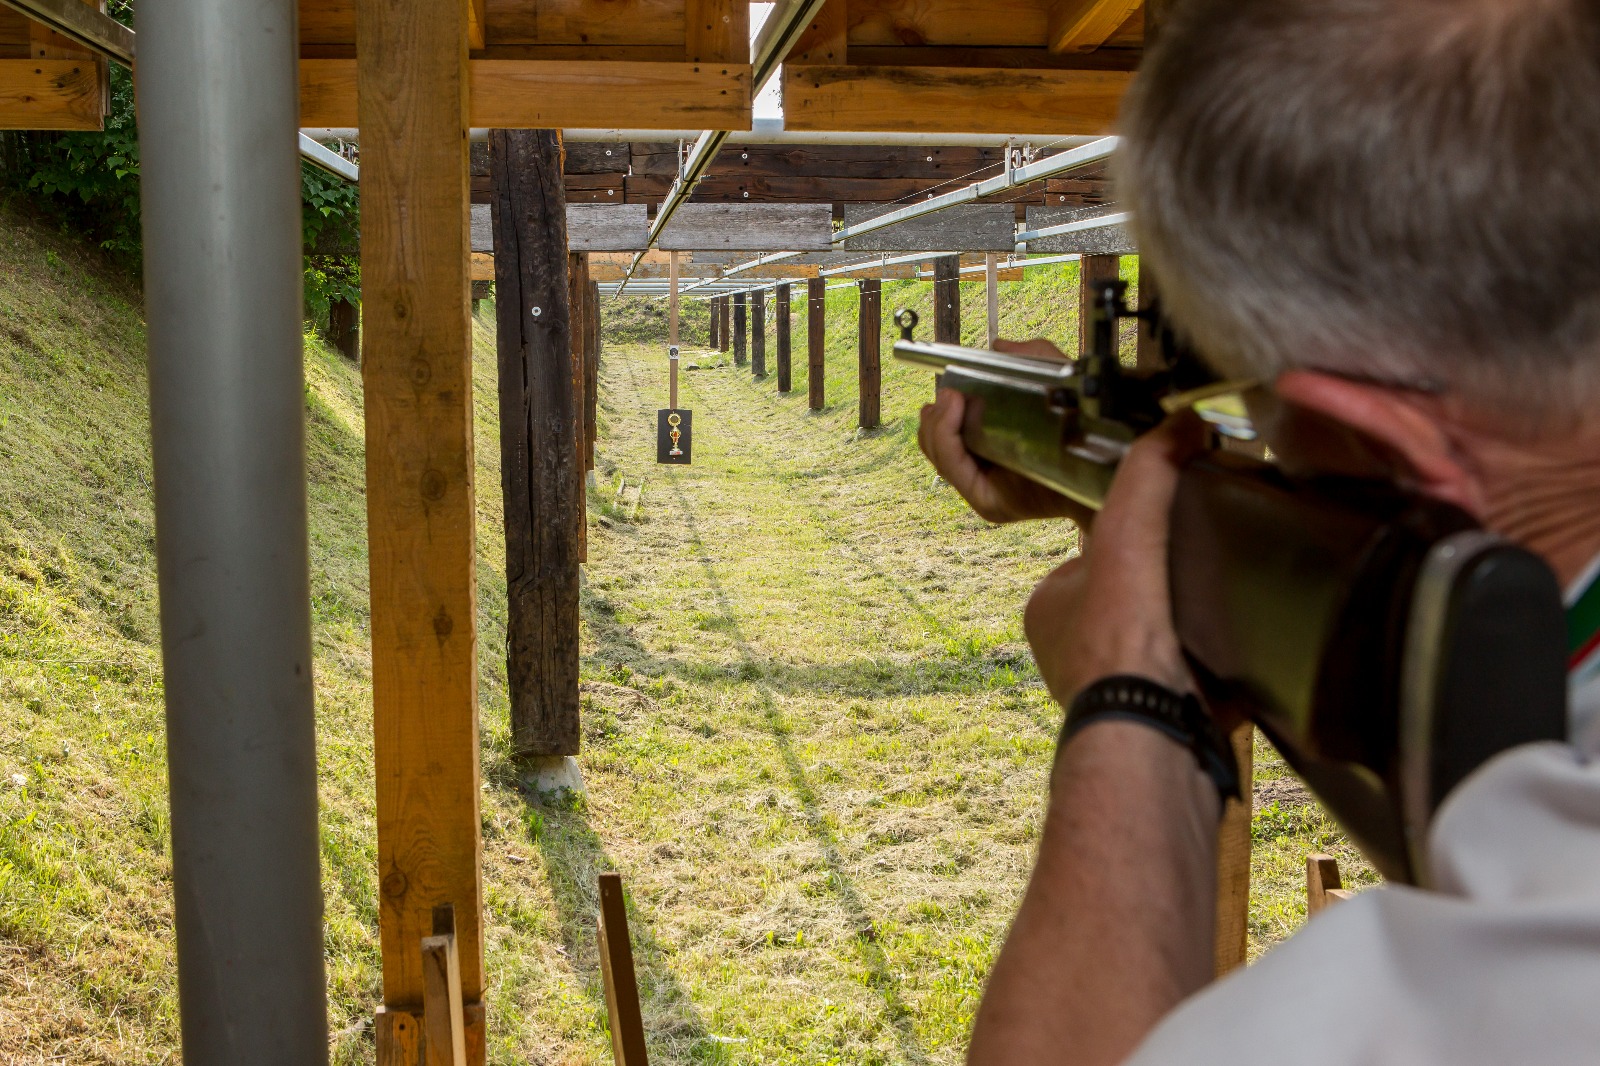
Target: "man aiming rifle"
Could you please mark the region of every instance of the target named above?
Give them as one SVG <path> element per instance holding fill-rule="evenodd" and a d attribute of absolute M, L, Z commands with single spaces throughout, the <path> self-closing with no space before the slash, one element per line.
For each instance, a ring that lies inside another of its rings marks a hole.
<path fill-rule="evenodd" d="M 1600 3 L 1595 0 L 1178 0 L 1124 108 L 1118 184 L 1170 324 L 1224 377 L 1265 383 L 1253 410 L 1283 465 L 1385 481 L 1457 509 L 1543 559 L 1566 592 L 1571 683 L 1567 740 L 1516 747 L 1490 760 L 1452 789 L 1429 826 L 1423 889 L 1391 885 L 1335 907 L 1249 968 L 1211 986 L 1217 824 L 1227 775 L 1212 758 L 1220 729 L 1189 714 L 1197 682 L 1173 621 L 1170 516 L 1183 469 L 1203 446 L 1199 423 L 1182 417 L 1142 436 L 1126 454 L 1080 556 L 1042 580 L 1026 608 L 1025 629 L 1049 692 L 1068 709 L 1035 869 L 976 1016 L 971 1064 L 1562 1063 L 1600 1060 L 1600 680 L 1600 420 L 1589 415 L 1600 403 Z M 1077 516 L 1071 501 L 971 454 L 962 433 L 971 413 L 961 392 L 945 389 L 922 414 L 922 450 L 981 516 L 995 522 Z M 1512 697 L 1496 713 L 1515 717 L 1526 710 Z M 1004 349 L 1040 355 L 1044 341 Z"/>

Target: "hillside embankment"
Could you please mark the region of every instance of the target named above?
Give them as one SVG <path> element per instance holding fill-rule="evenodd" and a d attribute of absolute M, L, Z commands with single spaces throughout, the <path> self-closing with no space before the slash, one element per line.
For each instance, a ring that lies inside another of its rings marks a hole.
<path fill-rule="evenodd" d="M 854 293 L 830 294 L 826 411 L 807 412 L 804 358 L 797 358 L 793 394 L 727 366 L 684 373 L 682 404 L 695 410 L 695 466 L 657 468 L 651 426 L 667 390 L 662 346 L 649 327 L 607 344 L 601 378 L 601 437 L 583 601 L 584 801 L 549 802 L 523 792 L 509 751 L 503 656 L 505 603 L 492 306 L 479 315 L 475 345 L 485 914 L 493 1063 L 598 1064 L 611 1061 L 592 930 L 596 871 L 619 869 L 628 888 L 650 1049 L 656 1063 L 954 1063 L 1031 858 L 1059 712 L 1043 692 L 1020 634 L 1019 610 L 1033 582 L 1076 549 L 1068 525 L 992 528 L 974 518 L 915 453 L 914 414 L 932 387 L 927 373 L 885 364 L 882 429 L 856 433 Z M 0 205 L 0 1063 L 177 1062 L 177 1023 L 143 329 L 138 289 L 72 240 Z M 370 1010 L 379 1001 L 360 377 L 356 368 L 308 336 L 305 369 L 327 957 L 334 1061 L 371 1062 Z M 1258 951 L 1299 924 L 1304 853 L 1330 849 L 1357 868 L 1332 826 L 1260 752 L 1252 943 Z M 1076 275 L 1069 266 L 1005 288 L 1005 332 L 1072 338 Z M 886 283 L 884 311 L 905 303 L 927 312 L 927 285 Z M 981 288 L 968 286 L 968 339 L 981 335 Z M 796 315 L 795 353 L 804 353 L 804 315 Z"/>

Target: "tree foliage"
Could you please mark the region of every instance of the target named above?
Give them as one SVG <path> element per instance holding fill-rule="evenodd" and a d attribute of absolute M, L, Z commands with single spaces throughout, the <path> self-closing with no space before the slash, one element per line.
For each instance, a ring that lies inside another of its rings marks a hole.
<path fill-rule="evenodd" d="M 0 184 L 24 193 L 41 211 L 58 219 L 61 225 L 92 240 L 128 269 L 137 269 L 142 249 L 140 226 L 140 162 L 133 79 L 129 72 L 113 64 L 110 69 L 111 104 L 103 132 L 23 132 L 0 134 Z M 359 299 L 359 200 L 356 186 L 302 162 L 302 220 L 305 251 L 305 295 L 308 318 L 325 322 L 330 302 Z M 131 22 L 132 0 L 112 0 L 107 10 L 122 21 Z"/>

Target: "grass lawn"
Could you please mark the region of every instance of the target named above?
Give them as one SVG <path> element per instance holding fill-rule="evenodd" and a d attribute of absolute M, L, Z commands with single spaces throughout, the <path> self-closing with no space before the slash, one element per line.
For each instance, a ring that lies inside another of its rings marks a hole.
<path fill-rule="evenodd" d="M 885 364 L 884 428 L 866 436 L 855 432 L 853 291 L 830 294 L 828 409 L 807 412 L 803 353 L 790 396 L 729 366 L 685 372 L 682 403 L 695 411 L 695 466 L 654 465 L 654 410 L 666 401 L 664 344 L 609 344 L 602 370 L 601 436 L 583 604 L 583 802 L 542 801 L 522 791 L 509 755 L 503 655 L 505 604 L 491 307 L 482 314 L 476 343 L 484 869 L 491 1062 L 575 1065 L 611 1061 L 592 930 L 597 870 L 619 869 L 627 887 L 651 1053 L 656 1063 L 958 1063 L 981 985 L 1030 864 L 1058 712 L 1041 689 L 1020 634 L 1019 610 L 1033 581 L 1076 548 L 1068 525 L 995 529 L 973 518 L 916 455 L 912 418 L 931 387 L 927 373 Z M 151 1063 L 178 1059 L 141 310 L 136 290 L 76 245 L 0 206 L 0 714 L 0 1062 Z M 307 341 L 306 375 L 324 878 L 333 1056 L 341 1064 L 373 1060 L 369 1015 L 378 997 L 360 374 L 314 338 Z M 1330 849 L 1367 882 L 1332 825 L 1261 751 L 1256 786 L 1274 798 L 1257 812 L 1252 948 L 1259 952 L 1303 920 L 1303 856 Z M 1005 331 L 1073 337 L 1070 267 L 1007 286 Z M 927 285 L 885 283 L 885 319 L 901 303 L 928 309 Z M 968 287 L 968 333 L 979 331 L 980 288 Z M 795 315 L 796 353 L 804 352 L 804 314 Z M 686 359 L 712 365 L 718 358 L 691 346 Z"/>

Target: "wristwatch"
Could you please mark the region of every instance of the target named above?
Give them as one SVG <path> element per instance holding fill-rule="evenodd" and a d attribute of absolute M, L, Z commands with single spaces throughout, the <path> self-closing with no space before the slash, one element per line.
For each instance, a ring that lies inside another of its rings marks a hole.
<path fill-rule="evenodd" d="M 1238 762 L 1230 742 L 1224 737 L 1194 694 L 1181 694 L 1150 679 L 1134 675 L 1115 675 L 1098 680 L 1082 690 L 1072 702 L 1065 717 L 1058 740 L 1056 762 L 1068 741 L 1089 723 L 1107 720 L 1131 721 L 1153 728 L 1188 749 L 1194 756 L 1201 771 L 1213 781 L 1224 804 L 1229 798 L 1242 799 Z"/>

